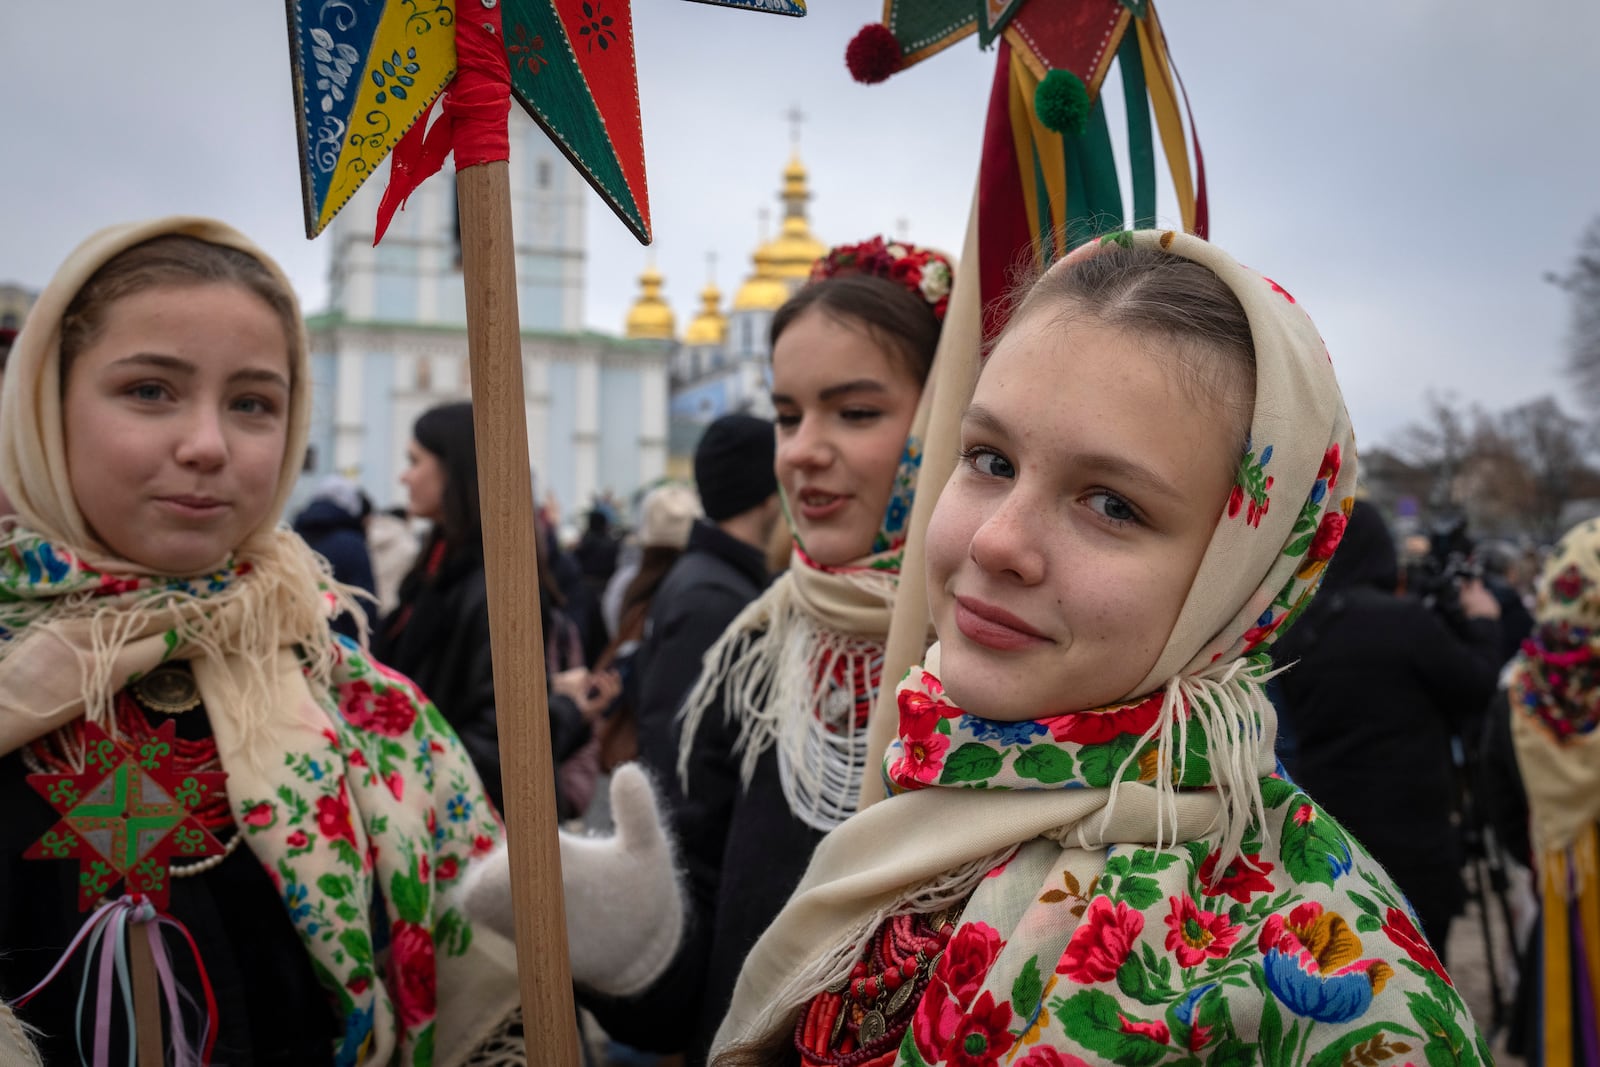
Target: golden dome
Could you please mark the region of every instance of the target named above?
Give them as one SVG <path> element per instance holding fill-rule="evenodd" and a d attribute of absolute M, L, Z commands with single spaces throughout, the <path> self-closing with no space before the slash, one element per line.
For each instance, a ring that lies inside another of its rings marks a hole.
<path fill-rule="evenodd" d="M 733 302 L 733 311 L 759 310 L 774 311 L 788 299 L 793 287 L 778 276 L 773 269 L 770 256 L 764 244 L 754 255 L 755 271 L 739 288 Z"/>
<path fill-rule="evenodd" d="M 701 295 L 703 307 L 686 328 L 684 339 L 685 345 L 720 345 L 725 341 L 727 330 L 727 320 L 720 310 L 720 291 L 712 280 L 708 282 Z"/>
<path fill-rule="evenodd" d="M 812 235 L 804 207 L 810 198 L 806 169 L 796 153 L 785 169 L 783 193 L 784 215 L 779 236 L 761 245 L 754 254 L 755 273 L 741 286 L 734 299 L 733 310 L 776 310 L 808 278 L 813 264 L 827 252 L 827 246 Z"/>
<path fill-rule="evenodd" d="M 625 336 L 632 339 L 674 340 L 676 335 L 676 318 L 670 307 L 661 297 L 663 277 L 653 264 L 647 266 L 639 278 L 641 293 L 628 314 L 626 321 Z"/>

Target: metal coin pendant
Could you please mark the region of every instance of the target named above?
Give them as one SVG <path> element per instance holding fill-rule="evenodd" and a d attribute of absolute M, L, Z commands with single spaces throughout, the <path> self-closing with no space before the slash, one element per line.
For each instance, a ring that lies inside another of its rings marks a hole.
<path fill-rule="evenodd" d="M 201 702 L 193 674 L 183 666 L 169 664 L 157 668 L 135 682 L 133 688 L 136 699 L 151 710 L 167 714 L 179 714 L 199 706 Z"/>
<path fill-rule="evenodd" d="M 885 1014 L 889 1017 L 894 1017 L 903 1009 L 911 997 L 914 986 L 913 980 L 906 980 L 892 994 L 885 1008 Z"/>
<path fill-rule="evenodd" d="M 841 993 L 848 987 L 850 980 L 849 974 L 841 977 L 834 982 L 825 987 L 825 992 L 836 995 Z"/>
<path fill-rule="evenodd" d="M 874 1044 L 885 1036 L 887 1029 L 885 1017 L 878 1009 L 874 1008 L 864 1015 L 858 1031 L 860 1048 Z"/>
<path fill-rule="evenodd" d="M 846 1018 L 849 1013 L 849 1006 L 847 1002 L 841 1002 L 832 1027 L 829 1039 L 829 1049 L 837 1047 Z"/>

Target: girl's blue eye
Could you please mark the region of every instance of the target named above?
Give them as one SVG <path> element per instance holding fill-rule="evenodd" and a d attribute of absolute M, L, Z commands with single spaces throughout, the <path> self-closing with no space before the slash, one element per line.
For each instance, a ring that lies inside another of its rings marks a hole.
<path fill-rule="evenodd" d="M 1015 478 L 1015 468 L 1005 457 L 991 449 L 980 447 L 963 450 L 961 458 L 971 466 L 980 475 L 1005 479 Z"/>
<path fill-rule="evenodd" d="M 260 415 L 271 414 L 275 407 L 265 399 L 258 397 L 244 397 L 235 401 L 235 408 L 249 415 Z"/>
<path fill-rule="evenodd" d="M 1115 494 L 1104 491 L 1096 491 L 1087 498 L 1092 509 L 1114 524 L 1134 523 L 1140 521 L 1138 514 L 1128 502 Z M 1095 502 L 1100 502 L 1097 507 Z"/>
<path fill-rule="evenodd" d="M 165 395 L 165 390 L 161 385 L 154 383 L 140 383 L 133 386 L 128 390 L 128 394 L 137 400 L 146 401 L 160 401 Z"/>

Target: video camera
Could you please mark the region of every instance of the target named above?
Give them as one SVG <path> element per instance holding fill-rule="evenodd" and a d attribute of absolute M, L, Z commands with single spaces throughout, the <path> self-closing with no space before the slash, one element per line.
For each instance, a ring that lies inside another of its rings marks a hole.
<path fill-rule="evenodd" d="M 1429 548 L 1427 553 L 1413 564 L 1408 575 L 1407 588 L 1426 607 L 1438 614 L 1459 631 L 1465 626 L 1465 617 L 1460 604 L 1460 588 L 1463 581 L 1483 579 L 1483 567 L 1473 556 L 1473 543 L 1467 532 L 1467 519 L 1459 516 L 1436 520 L 1428 534 Z"/>

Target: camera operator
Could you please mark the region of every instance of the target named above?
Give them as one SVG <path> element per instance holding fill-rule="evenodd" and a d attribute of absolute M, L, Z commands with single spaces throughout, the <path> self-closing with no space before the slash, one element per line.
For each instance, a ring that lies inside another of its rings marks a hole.
<path fill-rule="evenodd" d="M 1358 501 L 1315 601 L 1273 650 L 1277 665 L 1296 664 L 1281 679 L 1279 712 L 1292 745 L 1281 753 L 1292 777 L 1363 843 L 1393 876 L 1419 915 L 1424 934 L 1443 958 L 1450 920 L 1464 904 L 1461 844 L 1453 822 L 1455 787 L 1452 736 L 1472 729 L 1496 689 L 1499 603 L 1475 577 L 1454 579 L 1450 592 L 1460 614 L 1455 627 L 1417 599 L 1396 595 L 1398 572 L 1394 544 L 1380 514 L 1369 502 Z"/>

